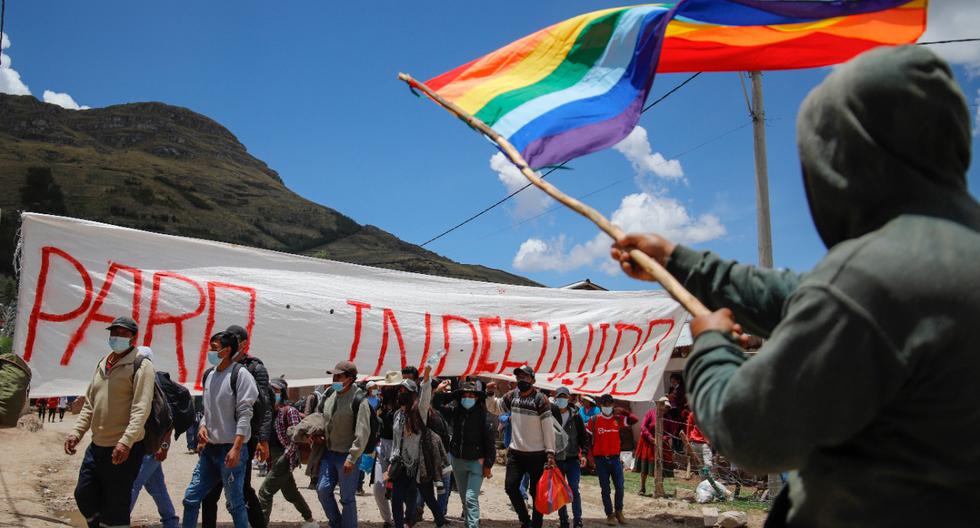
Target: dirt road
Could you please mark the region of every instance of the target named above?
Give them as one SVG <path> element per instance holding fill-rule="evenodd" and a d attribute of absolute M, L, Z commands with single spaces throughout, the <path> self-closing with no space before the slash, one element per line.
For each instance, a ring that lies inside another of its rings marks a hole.
<path fill-rule="evenodd" d="M 47 424 L 40 432 L 32 433 L 17 429 L 0 429 L 0 527 L 41 527 L 84 526 L 82 516 L 77 512 L 72 495 L 83 451 L 88 444 L 87 435 L 75 456 L 66 456 L 62 448 L 63 438 L 70 430 L 75 416 L 67 415 L 63 423 Z M 627 494 L 625 511 L 632 527 L 702 527 L 701 506 L 681 502 L 647 498 Z M 486 528 L 518 527 L 516 518 L 503 491 L 503 467 L 494 467 L 494 478 L 485 482 L 481 499 L 482 525 Z M 179 516 L 183 491 L 190 479 L 197 457 L 184 451 L 185 444 L 181 436 L 164 466 L 168 486 Z M 595 485 L 583 484 L 582 489 L 585 528 L 605 527 L 599 491 Z M 381 528 L 381 518 L 373 497 L 369 494 L 357 497 L 359 528 Z M 153 500 L 144 492 L 140 497 L 132 516 L 132 526 L 158 526 L 158 518 Z M 301 517 L 288 502 L 277 495 L 272 516 L 274 527 L 300 526 Z M 326 527 L 325 517 L 313 490 L 305 489 L 306 478 L 298 468 L 295 473 L 303 494 L 321 525 Z M 463 528 L 459 518 L 461 507 L 458 496 L 454 494 L 450 499 L 449 515 L 455 528 Z M 222 503 L 219 509 L 219 526 L 231 526 L 230 518 Z M 764 516 L 761 512 L 752 512 L 749 526 L 761 526 Z M 545 526 L 550 528 L 558 527 L 557 514 L 546 517 Z M 419 528 L 433 528 L 431 513 L 426 513 L 427 522 L 419 524 Z M 253 473 L 253 482 L 257 487 L 262 479 Z"/>

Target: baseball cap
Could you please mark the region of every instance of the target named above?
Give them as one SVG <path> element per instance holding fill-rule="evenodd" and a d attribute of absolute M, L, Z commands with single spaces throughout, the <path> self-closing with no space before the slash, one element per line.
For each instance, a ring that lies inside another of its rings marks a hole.
<path fill-rule="evenodd" d="M 556 389 L 555 393 L 555 397 L 564 396 L 568 397 L 569 395 L 570 397 L 570 392 L 568 388 L 566 387 L 560 387 Z"/>
<path fill-rule="evenodd" d="M 338 374 L 340 373 L 355 377 L 357 376 L 357 367 L 352 362 L 348 361 L 341 361 L 332 369 L 326 371 L 327 374 Z"/>
<path fill-rule="evenodd" d="M 138 332 L 138 325 L 131 317 L 122 316 L 114 319 L 110 325 L 105 329 L 110 330 L 115 327 L 125 328 L 135 333 Z"/>
<path fill-rule="evenodd" d="M 611 394 L 604 394 L 598 397 L 598 403 L 602 404 L 605 403 L 613 403 L 614 400 Z"/>
<path fill-rule="evenodd" d="M 522 373 L 534 378 L 535 376 L 534 370 L 528 365 L 524 365 L 517 368 L 513 371 L 515 376 Z"/>

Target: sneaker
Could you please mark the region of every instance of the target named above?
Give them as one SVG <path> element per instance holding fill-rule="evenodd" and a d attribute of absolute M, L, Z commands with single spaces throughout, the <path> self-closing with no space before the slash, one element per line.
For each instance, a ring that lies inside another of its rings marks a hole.
<path fill-rule="evenodd" d="M 615 514 L 615 518 L 618 522 L 619 524 L 624 525 L 628 524 L 626 520 L 622 511 L 617 511 Z"/>
<path fill-rule="evenodd" d="M 608 514 L 606 520 L 606 525 L 610 526 L 614 526 L 617 525 L 617 519 L 615 515 L 613 514 Z"/>
<path fill-rule="evenodd" d="M 573 522 L 573 528 L 583 528 L 583 521 L 580 519 Z"/>

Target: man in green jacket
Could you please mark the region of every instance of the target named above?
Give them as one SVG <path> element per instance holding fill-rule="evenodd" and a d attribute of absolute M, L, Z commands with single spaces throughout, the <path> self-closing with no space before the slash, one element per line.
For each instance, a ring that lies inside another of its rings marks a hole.
<path fill-rule="evenodd" d="M 829 251 L 811 272 L 803 275 L 742 265 L 677 245 L 654 235 L 630 235 L 611 252 L 630 276 L 647 279 L 624 250 L 638 248 L 659 261 L 715 313 L 691 321 L 696 339 L 684 373 L 699 425 L 715 447 L 738 465 L 761 474 L 791 470 L 788 491 L 774 505 L 768 522 L 802 526 L 950 526 L 975 523 L 980 513 L 980 204 L 968 193 L 965 174 L 970 162 L 971 126 L 967 103 L 946 63 L 921 46 L 871 50 L 830 74 L 804 101 L 796 130 L 805 185 L 815 226 Z M 734 336 L 744 330 L 768 339 L 750 362 Z"/>

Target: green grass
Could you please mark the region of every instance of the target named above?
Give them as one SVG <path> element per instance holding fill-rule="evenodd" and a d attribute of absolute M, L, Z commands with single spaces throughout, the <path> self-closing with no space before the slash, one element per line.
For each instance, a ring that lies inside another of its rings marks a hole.
<path fill-rule="evenodd" d="M 738 499 L 724 503 L 724 508 L 743 511 L 768 511 L 768 503 L 750 500 L 743 497 Z M 677 488 L 685 488 L 693 491 L 699 481 L 695 479 L 687 480 L 680 478 L 664 478 L 664 489 L 668 497 L 673 497 Z M 625 489 L 626 494 L 639 494 L 641 477 L 639 473 L 628 471 L 624 473 Z M 597 476 L 582 475 L 582 482 L 599 487 Z M 652 493 L 654 486 L 654 480 L 652 475 L 647 478 L 647 491 Z M 747 490 L 744 486 L 741 493 L 745 494 Z M 695 503 L 689 507 L 702 506 Z"/>

